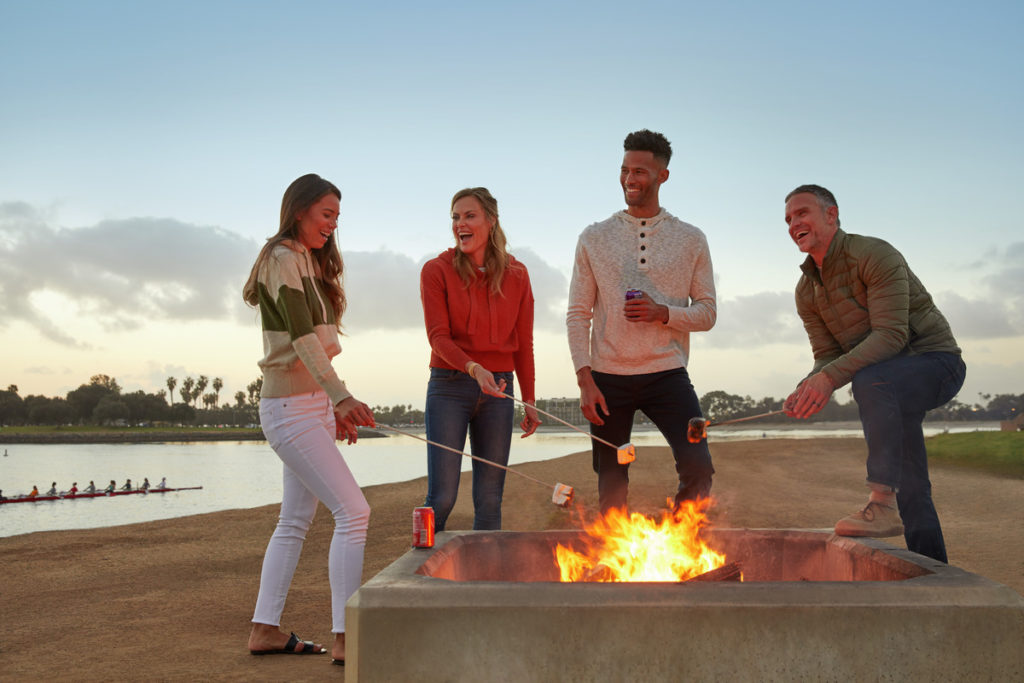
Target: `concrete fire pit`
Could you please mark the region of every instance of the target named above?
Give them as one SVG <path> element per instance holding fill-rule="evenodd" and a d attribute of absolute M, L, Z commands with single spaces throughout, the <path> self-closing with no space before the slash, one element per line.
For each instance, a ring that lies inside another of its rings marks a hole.
<path fill-rule="evenodd" d="M 841 538 L 824 531 L 724 529 L 710 533 L 711 545 L 744 568 L 744 583 L 559 583 L 552 549 L 559 543 L 578 547 L 582 534 L 577 531 L 527 532 L 446 532 L 438 534 L 436 548 L 411 550 L 360 588 L 347 604 L 347 681 L 458 681 L 835 680 L 1024 680 L 1024 598 L 1006 586 L 876 540 Z"/>

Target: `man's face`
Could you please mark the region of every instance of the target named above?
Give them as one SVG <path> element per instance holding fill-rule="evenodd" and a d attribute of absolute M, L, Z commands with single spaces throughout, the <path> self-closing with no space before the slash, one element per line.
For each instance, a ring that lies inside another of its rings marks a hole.
<path fill-rule="evenodd" d="M 620 183 L 623 189 L 625 202 L 631 213 L 635 210 L 643 212 L 647 215 L 655 215 L 660 209 L 658 195 L 659 187 L 668 177 L 668 169 L 650 151 L 627 151 L 624 156 L 620 174 Z"/>
<path fill-rule="evenodd" d="M 799 193 L 790 198 L 785 207 L 785 218 L 790 236 L 801 252 L 811 255 L 817 264 L 821 264 L 837 228 L 836 224 L 838 209 L 834 207 L 823 209 L 814 195 L 809 193 Z"/>

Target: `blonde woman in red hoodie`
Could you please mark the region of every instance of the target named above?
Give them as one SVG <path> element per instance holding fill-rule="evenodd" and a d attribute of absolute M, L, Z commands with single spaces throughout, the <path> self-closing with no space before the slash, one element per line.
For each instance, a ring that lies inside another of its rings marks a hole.
<path fill-rule="evenodd" d="M 472 455 L 507 466 L 514 418 L 514 402 L 501 394 L 513 394 L 513 377 L 517 375 L 523 402 L 530 404 L 520 425 L 526 438 L 541 424 L 534 407 L 533 297 L 527 268 L 507 252 L 505 236 L 500 225 L 496 200 L 485 187 L 461 189 L 451 201 L 452 232 L 456 245 L 425 264 L 421 273 L 421 295 L 431 356 L 425 415 L 427 439 L 463 451 L 468 430 Z M 463 456 L 428 444 L 428 490 L 425 505 L 434 509 L 436 531 L 443 531 L 457 496 Z M 474 529 L 500 529 L 505 470 L 473 460 Z"/>

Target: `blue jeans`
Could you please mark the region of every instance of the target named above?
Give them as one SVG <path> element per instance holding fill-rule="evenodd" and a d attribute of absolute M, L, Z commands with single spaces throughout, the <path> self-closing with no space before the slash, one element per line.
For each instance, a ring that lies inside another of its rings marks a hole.
<path fill-rule="evenodd" d="M 856 373 L 852 381 L 853 395 L 857 402 L 868 450 L 867 465 L 867 481 L 896 489 L 898 506 L 904 525 L 908 549 L 943 562 L 947 561 L 942 531 L 932 498 L 922 424 L 927 411 L 943 405 L 957 394 L 965 380 L 966 366 L 958 354 L 934 352 L 919 355 L 899 356 L 864 368 Z"/>
<path fill-rule="evenodd" d="M 503 465 L 508 463 L 514 416 L 514 402 L 510 399 L 498 398 L 484 394 L 475 380 L 465 373 L 455 370 L 431 368 L 426 400 L 425 421 L 427 439 L 463 451 L 468 430 L 472 455 Z M 434 509 L 436 531 L 443 531 L 457 497 L 463 456 L 428 444 L 427 454 L 428 474 L 428 489 L 425 505 Z M 506 470 L 472 460 L 474 517 L 473 530 L 496 530 L 501 528 L 501 504 Z M 513 395 L 513 372 L 495 372 L 495 381 L 506 380 L 506 393 Z"/>
<path fill-rule="evenodd" d="M 639 409 L 656 425 L 671 447 L 679 483 L 674 503 L 709 496 L 714 471 L 706 439 L 694 445 L 687 440 L 688 420 L 702 415 L 698 399 L 685 367 L 661 372 L 636 375 L 620 375 L 592 372 L 595 383 L 604 396 L 609 412 L 604 425 L 591 425 L 591 434 L 618 446 L 629 442 L 635 413 Z M 595 441 L 592 447 L 594 468 L 598 475 L 599 504 L 603 514 L 612 508 L 625 508 L 627 504 L 629 465 L 618 465 L 616 449 Z"/>

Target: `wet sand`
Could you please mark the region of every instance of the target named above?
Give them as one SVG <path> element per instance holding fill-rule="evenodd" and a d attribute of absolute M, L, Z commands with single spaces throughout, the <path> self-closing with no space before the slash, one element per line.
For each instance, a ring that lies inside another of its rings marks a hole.
<path fill-rule="evenodd" d="M 292 681 L 342 680 L 344 668 L 331 666 L 329 657 L 251 657 L 245 648 L 263 551 L 276 521 L 277 505 L 100 529 L 36 533 L 0 539 L 0 612 L 6 625 L 0 643 L 0 671 L 6 680 L 106 680 L 110 679 Z M 827 528 L 867 500 L 863 483 L 865 450 L 862 439 L 775 439 L 711 444 L 716 468 L 713 520 L 720 527 L 781 528 Z M 932 465 L 934 496 L 944 528 L 951 563 L 1024 592 L 1024 538 L 1017 527 L 1024 516 L 1024 482 L 953 467 Z M 330 642 L 330 602 L 325 558 L 333 524 L 322 506 L 306 541 L 281 626 L 318 642 Z M 409 549 L 412 511 L 425 495 L 425 478 L 412 481 L 364 488 L 372 512 L 364 570 L 365 581 Z M 518 476 L 508 475 L 503 510 L 505 528 L 519 531 L 575 526 L 574 514 L 551 505 L 551 490 Z M 649 514 L 661 510 L 674 491 L 674 467 L 666 447 L 644 447 L 631 469 L 630 507 Z M 588 452 L 514 468 L 542 480 L 574 486 L 579 507 L 592 515 L 596 505 L 596 481 Z M 469 473 L 463 475 L 458 503 L 449 523 L 450 530 L 472 527 Z M 903 548 L 902 537 L 888 542 Z"/>

